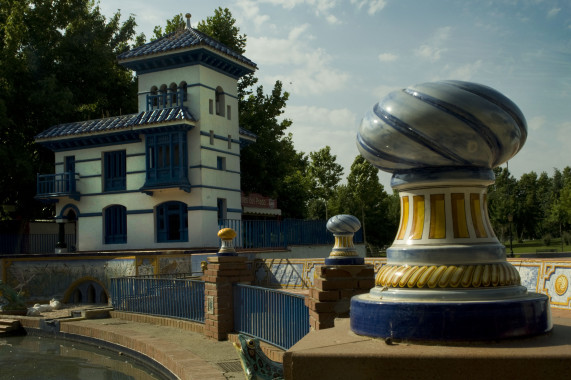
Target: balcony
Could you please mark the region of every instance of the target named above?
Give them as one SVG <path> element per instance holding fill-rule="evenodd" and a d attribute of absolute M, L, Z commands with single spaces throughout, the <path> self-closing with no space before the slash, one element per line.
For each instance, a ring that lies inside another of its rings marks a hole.
<path fill-rule="evenodd" d="M 146 101 L 146 110 L 149 111 L 156 109 L 168 108 L 175 107 L 183 106 L 184 101 L 187 100 L 187 95 L 186 88 L 179 88 L 176 92 L 172 91 L 147 94 Z"/>
<path fill-rule="evenodd" d="M 78 201 L 80 197 L 79 191 L 77 193 L 76 182 L 79 178 L 79 173 L 65 172 L 64 173 L 50 174 L 37 174 L 37 188 L 36 199 L 49 200 L 56 200 L 61 197 L 68 197 Z"/>

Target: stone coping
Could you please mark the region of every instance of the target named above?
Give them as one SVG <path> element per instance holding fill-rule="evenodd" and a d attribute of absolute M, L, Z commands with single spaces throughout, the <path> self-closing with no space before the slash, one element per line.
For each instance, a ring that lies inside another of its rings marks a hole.
<path fill-rule="evenodd" d="M 383 380 L 392 379 L 448 379 L 461 380 L 494 378 L 501 379 L 514 379 L 565 378 L 571 371 L 571 313 L 567 311 L 553 311 L 554 330 L 550 333 L 532 338 L 516 339 L 483 343 L 427 343 L 423 344 L 408 342 L 400 343 L 356 335 L 351 331 L 349 319 L 337 319 L 333 328 L 311 332 L 284 354 L 284 370 L 285 378 L 299 380 L 323 378 L 329 380 L 349 378 L 353 380 L 382 378 Z"/>

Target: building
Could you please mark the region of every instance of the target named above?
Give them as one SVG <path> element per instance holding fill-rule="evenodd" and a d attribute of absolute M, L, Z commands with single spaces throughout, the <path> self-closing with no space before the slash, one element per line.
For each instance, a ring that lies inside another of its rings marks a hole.
<path fill-rule="evenodd" d="M 255 135 L 239 127 L 237 88 L 237 79 L 257 69 L 255 63 L 191 27 L 189 16 L 186 28 L 119 55 L 119 64 L 135 71 L 138 78 L 138 113 L 56 125 L 36 136 L 36 142 L 55 152 L 55 174 L 38 174 L 37 199 L 56 203 L 56 219 L 63 229 L 64 223 L 75 223 L 77 251 L 101 251 L 135 249 L 170 249 L 218 246 L 217 230 L 219 219 L 241 219 L 240 162 L 240 147 L 255 140 Z"/>

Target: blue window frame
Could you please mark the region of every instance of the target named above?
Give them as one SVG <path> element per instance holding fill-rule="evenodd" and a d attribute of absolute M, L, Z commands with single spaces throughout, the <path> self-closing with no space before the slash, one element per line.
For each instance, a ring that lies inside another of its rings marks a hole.
<path fill-rule="evenodd" d="M 75 173 L 75 156 L 65 156 L 64 171 L 67 172 Z"/>
<path fill-rule="evenodd" d="M 227 203 L 226 199 L 221 198 L 217 198 L 217 215 L 219 220 L 222 220 L 227 218 Z"/>
<path fill-rule="evenodd" d="M 220 170 L 225 170 L 226 168 L 226 159 L 223 157 L 218 156 L 217 159 L 217 169 Z"/>
<path fill-rule="evenodd" d="M 127 228 L 126 207 L 119 205 L 108 206 L 104 211 L 104 238 L 105 244 L 123 244 L 127 242 Z"/>
<path fill-rule="evenodd" d="M 111 191 L 126 190 L 126 153 L 125 149 L 120 151 L 104 152 L 104 191 Z"/>
<path fill-rule="evenodd" d="M 144 187 L 163 187 L 169 185 L 184 186 L 188 186 L 187 166 L 187 154 L 186 131 L 175 131 L 175 132 L 151 134 L 146 135 L 147 164 L 146 169 L 146 182 Z"/>
<path fill-rule="evenodd" d="M 184 242 L 188 241 L 188 231 L 187 206 L 185 203 L 174 201 L 170 201 L 157 206 L 156 213 L 157 242 Z"/>

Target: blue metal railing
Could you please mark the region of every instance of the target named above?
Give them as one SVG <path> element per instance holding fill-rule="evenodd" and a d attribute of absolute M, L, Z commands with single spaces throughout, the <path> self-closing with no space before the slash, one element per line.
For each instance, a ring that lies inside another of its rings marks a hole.
<path fill-rule="evenodd" d="M 65 173 L 49 174 L 37 174 L 37 196 L 56 195 L 72 195 L 77 194 L 76 185 L 76 179 L 77 173 L 69 172 L 63 172 Z"/>
<path fill-rule="evenodd" d="M 58 234 L 28 234 L 24 235 L 10 234 L 0 234 L 0 254 L 29 254 L 52 253 L 54 252 L 58 239 Z M 76 235 L 72 234 L 65 234 L 65 241 L 69 252 L 75 251 L 76 239 Z"/>
<path fill-rule="evenodd" d="M 247 334 L 256 337 L 261 340 L 286 350 L 292 346 L 309 332 L 309 311 L 304 302 L 304 296 L 289 293 L 282 291 L 240 284 L 235 284 L 234 289 L 234 328 L 236 332 Z"/>
<path fill-rule="evenodd" d="M 219 222 L 219 228 L 231 228 L 235 230 L 237 235 L 234 241 L 235 246 L 241 248 L 286 248 L 290 245 L 305 245 L 334 244 L 334 236 L 326 228 L 326 221 L 322 220 L 299 220 L 295 219 L 275 220 L 247 220 L 221 219 Z M 363 243 L 362 230 L 358 230 L 354 237 L 354 243 Z"/>
<path fill-rule="evenodd" d="M 111 301 L 115 310 L 184 319 L 196 322 L 204 323 L 204 282 L 195 279 L 183 278 L 184 274 L 178 275 L 164 275 L 140 276 L 113 278 L 111 282 Z"/>
<path fill-rule="evenodd" d="M 156 109 L 167 108 L 178 106 L 182 106 L 187 97 L 186 89 L 181 88 L 174 92 L 170 90 L 167 92 L 161 92 L 153 94 L 147 94 L 146 99 L 146 110 L 148 111 Z"/>

